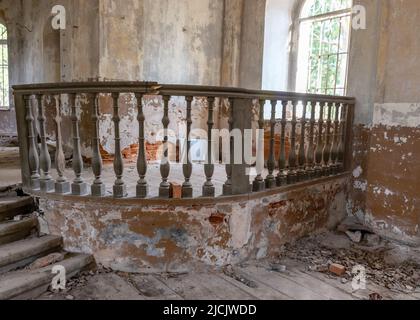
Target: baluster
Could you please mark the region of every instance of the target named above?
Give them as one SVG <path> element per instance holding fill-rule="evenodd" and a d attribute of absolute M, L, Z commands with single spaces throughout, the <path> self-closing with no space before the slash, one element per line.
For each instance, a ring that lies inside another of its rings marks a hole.
<path fill-rule="evenodd" d="M 337 156 L 338 164 L 338 171 L 340 172 L 345 169 L 344 168 L 344 147 L 345 143 L 344 138 L 345 140 L 346 122 L 348 109 L 348 105 L 343 104 L 341 107 L 341 111 L 340 132 L 339 138 L 338 153 L 338 158 Z"/>
<path fill-rule="evenodd" d="M 277 100 L 271 100 L 271 109 L 270 132 L 270 146 L 269 153 L 270 151 L 269 157 L 267 162 L 268 174 L 265 181 L 266 183 L 266 188 L 268 189 L 272 188 L 276 186 L 276 180 L 273 174 L 275 167 L 275 138 L 276 110 Z"/>
<path fill-rule="evenodd" d="M 318 124 L 317 143 L 317 147 L 315 153 L 315 175 L 318 177 L 322 176 L 322 170 L 323 148 L 323 124 L 324 106 L 321 101 L 320 103 L 319 101 L 319 117 Z"/>
<path fill-rule="evenodd" d="M 182 198 L 193 198 L 193 189 L 192 184 L 190 181 L 192 173 L 192 164 L 190 156 L 191 142 L 190 137 L 192 122 L 192 104 L 194 97 L 190 96 L 186 96 L 187 110 L 187 125 L 186 140 L 187 138 L 186 147 L 186 158 L 183 163 L 183 172 L 185 180 L 182 186 Z"/>
<path fill-rule="evenodd" d="M 292 105 L 292 111 L 291 132 L 291 137 L 290 141 L 291 143 L 288 164 L 289 162 L 289 169 L 287 175 L 287 182 L 288 184 L 292 184 L 297 182 L 297 174 L 296 167 L 297 163 L 296 148 L 296 127 L 297 123 L 296 116 L 296 109 L 297 101 L 291 101 Z"/>
<path fill-rule="evenodd" d="M 264 169 L 264 112 L 265 100 L 259 100 L 259 104 L 260 108 L 259 113 L 259 118 L 258 125 L 259 123 L 258 139 L 257 160 L 256 165 L 256 169 L 257 175 L 253 183 L 253 192 L 263 191 L 265 188 L 265 184 L 264 180 L 262 176 L 262 172 Z"/>
<path fill-rule="evenodd" d="M 315 119 L 315 115 L 316 103 L 312 102 L 311 104 L 310 102 L 311 108 L 311 115 L 309 131 L 309 137 L 308 135 L 309 142 L 307 152 L 307 160 L 306 165 L 307 175 L 309 179 L 315 178 L 314 177 L 315 172 L 314 167 L 314 155 L 315 151 L 314 138 L 315 138 L 314 131 L 315 123 L 316 123 Z"/>
<path fill-rule="evenodd" d="M 306 101 L 302 101 L 303 112 L 301 120 L 301 131 L 298 156 L 298 160 L 299 168 L 297 172 L 297 179 L 298 181 L 302 181 L 306 179 L 307 177 L 305 170 L 306 158 L 305 149 L 305 145 L 306 123 L 306 119 L 307 103 Z"/>
<path fill-rule="evenodd" d="M 279 159 L 279 172 L 277 178 L 277 185 L 280 186 L 286 185 L 287 183 L 286 163 L 286 138 L 287 116 L 287 108 L 288 102 L 283 101 L 281 102 L 282 106 L 282 110 L 281 131 L 281 141 Z"/>
<path fill-rule="evenodd" d="M 114 161 L 113 166 L 114 164 L 114 170 L 116 178 L 113 188 L 113 194 L 115 198 L 122 198 L 127 196 L 127 191 L 126 186 L 123 180 L 124 165 L 121 150 L 120 125 L 121 119 L 119 113 L 119 99 L 120 93 L 116 92 L 112 93 L 113 105 L 113 118 L 114 126 L 115 144 Z"/>
<path fill-rule="evenodd" d="M 26 111 L 26 118 L 28 125 L 29 152 L 28 157 L 29 165 L 31 173 L 31 188 L 34 190 L 39 190 L 40 188 L 39 160 L 37 145 L 37 138 L 35 135 L 35 124 L 34 120 L 35 120 L 32 109 L 32 101 L 30 95 L 26 95 L 24 96 Z"/>
<path fill-rule="evenodd" d="M 229 117 L 228 121 L 229 125 L 229 133 L 230 135 L 229 140 L 230 144 L 229 151 L 230 154 L 229 159 L 230 164 L 226 164 L 226 169 L 227 179 L 224 185 L 223 186 L 223 195 L 231 195 L 232 193 L 232 170 L 234 162 L 234 137 L 232 134 L 234 121 L 233 117 L 234 107 L 234 99 L 230 97 L 229 102 Z"/>
<path fill-rule="evenodd" d="M 214 173 L 214 168 L 212 150 L 212 131 L 214 123 L 213 116 L 214 105 L 215 97 L 207 97 L 208 105 L 208 143 L 207 158 L 207 162 L 204 166 L 204 169 L 206 177 L 206 181 L 203 186 L 203 197 L 215 197 L 215 188 L 212 182 L 212 178 Z"/>
<path fill-rule="evenodd" d="M 330 175 L 330 153 L 331 149 L 330 145 L 331 141 L 331 128 L 332 120 L 331 122 L 332 108 L 332 103 L 327 103 L 328 107 L 327 112 L 327 117 L 325 135 L 325 143 L 323 151 L 323 174 L 326 175 Z"/>
<path fill-rule="evenodd" d="M 164 114 L 162 120 L 164 130 L 163 151 L 163 156 L 161 161 L 160 170 L 162 181 L 159 188 L 159 198 L 170 198 L 170 184 L 168 183 L 168 179 L 170 171 L 170 166 L 168 154 L 168 150 L 169 146 L 168 141 L 168 127 L 170 122 L 169 115 L 169 106 L 170 96 L 163 96 L 164 106 Z"/>
<path fill-rule="evenodd" d="M 94 99 L 93 103 L 92 118 L 91 118 L 93 125 L 92 149 L 93 153 L 92 160 L 92 169 L 95 179 L 91 186 L 91 190 L 92 196 L 96 196 L 101 197 L 105 196 L 106 191 L 106 187 L 101 178 L 102 172 L 102 158 L 100 153 L 100 149 L 99 128 L 99 93 L 95 93 L 90 96 Z"/>
<path fill-rule="evenodd" d="M 75 195 L 87 195 L 87 184 L 83 180 L 81 176 L 83 169 L 83 161 L 81 153 L 80 142 L 79 117 L 77 110 L 76 101 L 76 94 L 70 93 L 69 95 L 68 93 L 69 103 L 71 106 L 72 113 L 71 117 L 72 121 L 73 149 L 73 157 L 72 164 L 73 170 L 75 174 L 75 178 L 71 186 L 72 192 Z"/>
<path fill-rule="evenodd" d="M 71 192 L 70 182 L 68 182 L 64 176 L 65 170 L 65 156 L 63 150 L 62 141 L 61 120 L 62 122 L 61 113 L 61 100 L 60 96 L 56 96 L 56 115 L 55 119 L 56 129 L 56 145 L 55 160 L 55 164 L 58 176 L 58 178 L 55 183 L 55 192 L 59 194 L 65 194 Z"/>
<path fill-rule="evenodd" d="M 337 174 L 338 172 L 338 165 L 337 161 L 338 157 L 338 149 L 339 129 L 339 116 L 340 104 L 335 104 L 334 107 L 335 114 L 334 119 L 333 138 L 333 142 L 331 148 L 331 168 L 332 174 Z"/>
<path fill-rule="evenodd" d="M 46 139 L 46 131 L 45 124 L 46 120 L 45 111 L 45 106 L 43 103 L 43 96 L 37 93 L 36 97 L 38 110 L 38 116 L 40 136 L 41 141 L 40 154 L 40 167 L 42 171 L 42 176 L 40 180 L 40 186 L 41 190 L 45 192 L 49 192 L 54 191 L 54 182 L 50 174 L 51 166 L 51 158 L 49 153 L 47 144 Z"/>
<path fill-rule="evenodd" d="M 145 178 L 147 173 L 147 164 L 145 144 L 145 117 L 143 107 L 143 93 L 135 93 L 137 103 L 138 113 L 137 119 L 139 124 L 139 142 L 137 164 L 137 169 L 139 177 L 136 188 L 136 198 L 146 198 L 148 194 L 148 186 L 147 182 Z"/>

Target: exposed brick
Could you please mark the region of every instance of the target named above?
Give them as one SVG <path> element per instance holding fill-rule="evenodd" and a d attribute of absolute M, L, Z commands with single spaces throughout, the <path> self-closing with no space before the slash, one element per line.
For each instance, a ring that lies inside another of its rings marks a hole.
<path fill-rule="evenodd" d="M 173 198 L 179 199 L 182 198 L 182 188 L 181 184 L 179 184 L 175 182 L 171 182 L 170 185 L 170 197 Z"/>
<path fill-rule="evenodd" d="M 329 267 L 329 271 L 332 273 L 336 274 L 338 276 L 343 276 L 345 274 L 346 270 L 346 269 L 343 265 L 337 264 L 331 264 Z"/>

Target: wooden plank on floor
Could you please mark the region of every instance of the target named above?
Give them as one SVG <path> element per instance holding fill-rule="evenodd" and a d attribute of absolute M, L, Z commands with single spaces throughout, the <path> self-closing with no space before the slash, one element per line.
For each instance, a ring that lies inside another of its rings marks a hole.
<path fill-rule="evenodd" d="M 217 274 L 221 279 L 242 290 L 253 296 L 257 300 L 291 300 L 292 298 L 283 294 L 276 290 L 272 289 L 272 288 L 261 283 L 258 283 L 258 288 L 252 288 L 224 274 Z"/>
<path fill-rule="evenodd" d="M 199 274 L 191 274 L 189 278 L 190 280 L 200 284 L 208 289 L 212 294 L 216 295 L 219 299 L 226 300 L 253 300 L 256 298 L 241 289 L 222 279 L 215 274 L 207 273 L 201 273 Z"/>
<path fill-rule="evenodd" d="M 297 269 L 293 269 L 285 272 L 279 273 L 277 272 L 278 275 L 305 287 L 309 289 L 311 288 L 317 292 L 325 296 L 329 299 L 334 300 L 352 300 L 356 299 L 352 295 L 340 288 L 336 286 L 327 283 L 317 278 L 305 273 L 301 272 Z"/>
<path fill-rule="evenodd" d="M 340 283 L 339 278 L 332 278 L 324 274 L 318 272 L 314 272 L 304 271 L 303 273 L 310 275 L 333 286 L 335 286 L 350 294 L 355 298 L 365 300 L 369 300 L 369 295 L 373 293 L 378 293 L 385 299 L 391 300 L 410 299 L 410 296 L 406 294 L 393 292 L 385 287 L 382 287 L 371 282 L 367 282 L 367 288 L 364 290 L 359 290 L 355 291 L 352 289 L 351 282 L 344 284 Z"/>
<path fill-rule="evenodd" d="M 162 282 L 185 300 L 219 300 L 218 296 L 212 292 L 199 281 L 193 277 L 189 274 L 184 274 L 171 277 L 167 277 L 162 275 L 156 275 L 155 277 Z"/>
<path fill-rule="evenodd" d="M 328 298 L 319 293 L 315 292 L 311 289 L 306 288 L 288 279 L 281 277 L 276 272 L 272 272 L 260 267 L 248 266 L 240 270 L 245 274 L 250 276 L 255 282 L 262 283 L 294 299 L 299 300 L 324 300 Z"/>
<path fill-rule="evenodd" d="M 139 274 L 135 275 L 130 275 L 130 280 L 134 287 L 144 296 L 149 300 L 182 300 L 182 297 L 175 292 L 158 279 L 151 275 L 142 275 Z"/>

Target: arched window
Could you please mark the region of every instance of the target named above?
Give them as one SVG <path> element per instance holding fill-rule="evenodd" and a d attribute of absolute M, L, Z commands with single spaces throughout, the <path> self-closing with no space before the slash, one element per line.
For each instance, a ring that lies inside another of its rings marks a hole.
<path fill-rule="evenodd" d="M 306 0 L 302 9 L 299 20 L 299 41 L 296 86 L 296 90 L 300 92 L 335 95 L 346 95 L 348 60 L 351 26 L 351 14 L 352 0 Z"/>
<path fill-rule="evenodd" d="M 9 76 L 8 51 L 7 34 L 7 30 L 6 26 L 0 23 L 0 109 L 9 109 Z"/>

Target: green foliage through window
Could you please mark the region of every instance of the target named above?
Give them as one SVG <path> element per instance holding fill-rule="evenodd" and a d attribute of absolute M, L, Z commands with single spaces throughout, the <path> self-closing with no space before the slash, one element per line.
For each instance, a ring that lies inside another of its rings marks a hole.
<path fill-rule="evenodd" d="M 306 81 L 306 84 L 297 84 L 302 90 L 305 85 L 307 93 L 312 93 L 336 95 L 344 95 L 346 92 L 346 83 L 349 39 L 350 35 L 351 11 L 352 0 L 308 0 L 305 5 L 302 12 L 301 31 L 300 37 L 304 48 L 309 48 L 308 52 L 299 52 L 299 63 L 301 66 L 297 72 L 307 72 L 307 77 L 297 77 L 301 81 Z M 306 67 L 307 63 L 307 70 L 303 70 L 302 65 Z M 302 63 L 302 59 L 307 60 Z"/>

